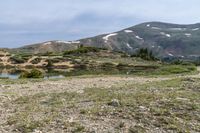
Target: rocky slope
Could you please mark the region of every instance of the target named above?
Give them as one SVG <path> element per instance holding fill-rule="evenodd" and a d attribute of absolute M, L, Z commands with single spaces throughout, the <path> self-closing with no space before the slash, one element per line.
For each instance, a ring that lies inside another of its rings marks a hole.
<path fill-rule="evenodd" d="M 56 51 L 56 52 L 75 48 L 79 45 L 86 45 L 98 47 L 103 47 L 107 48 L 111 50 L 123 51 L 127 53 L 131 54 L 135 52 L 141 48 L 146 47 L 152 50 L 157 56 L 162 57 L 182 57 L 180 58 L 191 56 L 200 56 L 200 23 L 196 24 L 188 25 L 182 25 L 165 23 L 157 22 L 149 22 L 147 23 L 143 23 L 123 30 L 113 33 L 101 35 L 94 37 L 83 39 L 76 41 L 67 42 L 59 41 L 53 41 L 32 45 L 27 46 L 16 49 L 13 51 L 24 51 L 36 53 L 43 52 L 52 51 Z"/>

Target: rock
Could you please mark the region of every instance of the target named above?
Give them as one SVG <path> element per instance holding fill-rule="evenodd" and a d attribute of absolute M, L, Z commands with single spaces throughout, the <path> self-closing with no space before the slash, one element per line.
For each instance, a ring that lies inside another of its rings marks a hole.
<path fill-rule="evenodd" d="M 72 117 L 68 119 L 69 124 L 70 123 L 73 123 L 74 122 L 74 118 Z"/>
<path fill-rule="evenodd" d="M 119 107 L 121 105 L 119 101 L 120 100 L 114 99 L 112 101 L 107 104 L 114 107 Z"/>
<path fill-rule="evenodd" d="M 142 111 L 148 111 L 149 109 L 143 106 L 139 106 L 139 110 Z"/>
<path fill-rule="evenodd" d="M 177 97 L 176 100 L 183 101 L 189 101 L 189 99 L 185 98 Z"/>
<path fill-rule="evenodd" d="M 35 129 L 33 133 L 42 133 L 42 131 Z"/>
<path fill-rule="evenodd" d="M 191 78 L 185 78 L 184 81 L 193 82 L 195 82 L 195 80 Z"/>

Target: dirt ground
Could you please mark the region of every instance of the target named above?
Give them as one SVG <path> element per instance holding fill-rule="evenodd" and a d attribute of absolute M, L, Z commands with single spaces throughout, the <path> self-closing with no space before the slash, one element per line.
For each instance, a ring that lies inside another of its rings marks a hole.
<path fill-rule="evenodd" d="M 83 99 L 80 97 L 84 101 L 78 102 L 80 98 L 75 98 L 77 106 L 69 109 L 67 106 L 72 104 L 67 102 L 62 105 L 62 109 L 60 106 L 55 108 L 57 113 L 67 121 L 67 129 L 63 128 L 63 124 L 59 128 L 59 121 L 53 120 L 53 122 L 45 124 L 44 129 L 40 126 L 36 126 L 35 128 L 31 128 L 31 126 L 25 124 L 31 123 L 29 117 L 38 117 L 44 115 L 46 110 L 47 117 L 54 114 L 49 114 L 49 110 L 45 107 L 43 107 L 37 111 L 37 109 L 30 114 L 26 112 L 28 107 L 32 110 L 37 107 L 35 104 L 31 105 L 33 107 L 30 107 L 30 103 L 36 103 L 34 97 L 38 98 L 37 103 L 46 100 L 50 97 L 54 97 L 55 95 L 60 94 L 66 93 L 79 95 L 84 97 L 83 93 L 87 92 L 88 96 L 90 96 L 87 91 L 88 88 L 96 89 L 97 88 L 104 88 L 107 90 L 111 90 L 116 91 L 112 88 L 122 88 L 126 86 L 137 86 L 176 79 L 175 77 L 159 77 L 155 78 L 147 77 L 137 77 L 115 76 L 100 76 L 96 77 L 92 76 L 84 77 L 74 77 L 58 80 L 47 80 L 35 82 L 36 81 L 31 81 L 19 83 L 1 82 L 0 87 L 0 133 L 21 132 L 26 132 L 43 133 L 48 132 L 52 133 L 57 132 L 98 132 L 96 133 L 105 132 L 142 132 L 160 132 L 165 130 L 160 130 L 160 128 L 155 128 L 143 130 L 135 128 L 134 130 L 130 129 L 130 126 L 138 122 L 132 119 L 126 118 L 126 115 L 117 120 L 113 115 L 103 116 L 98 116 L 82 115 L 86 113 L 83 110 L 86 106 L 89 111 L 91 103 L 91 107 L 95 105 L 95 102 L 87 101 L 87 97 Z M 182 76 L 177 76 L 177 78 L 200 78 L 199 73 L 198 75 Z M 21 98 L 27 98 L 26 100 L 19 104 L 15 102 Z M 139 109 L 143 111 L 147 109 L 141 105 Z M 114 129 L 117 123 L 121 129 Z M 45 96 L 40 97 L 36 97 L 40 94 L 45 94 Z M 22 121 L 15 120 L 9 120 L 16 118 Z M 55 127 L 55 121 L 58 125 L 58 127 Z M 38 116 L 32 113 L 37 113 L 38 111 Z M 116 101 L 117 106 L 119 105 L 118 101 Z M 116 110 L 113 106 L 110 108 Z M 173 131 L 164 131 L 166 132 L 174 132 Z M 100 108 L 104 108 L 103 104 Z M 65 116 L 61 114 L 65 112 Z M 23 115 L 25 119 L 21 119 Z M 109 108 L 108 106 L 105 106 L 105 108 Z M 69 127 L 75 127 L 72 129 Z M 59 108 L 60 110 L 56 110 Z M 78 112 L 82 112 L 81 114 Z M 51 126 L 53 125 L 51 130 Z M 30 97 L 33 99 L 28 98 Z M 129 91 L 126 92 L 129 93 Z"/>

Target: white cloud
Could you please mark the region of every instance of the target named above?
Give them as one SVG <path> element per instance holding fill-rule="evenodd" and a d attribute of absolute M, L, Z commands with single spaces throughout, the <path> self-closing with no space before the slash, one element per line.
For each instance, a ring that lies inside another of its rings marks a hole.
<path fill-rule="evenodd" d="M 19 0 L 21 1 L 15 0 L 7 0 L 0 3 L 0 15 L 1 19 L 0 22 L 13 23 L 26 23 L 35 21 L 37 22 L 41 22 L 59 20 L 69 20 L 69 21 L 84 12 L 91 12 L 100 16 L 114 16 L 123 17 L 127 16 L 131 17 L 132 16 L 148 20 L 162 20 L 171 21 L 179 23 L 190 23 L 194 22 L 199 21 L 200 11 L 199 7 L 200 1 L 198 0 L 182 1 L 184 0 L 139 0 L 141 1 L 135 0 L 122 0 L 124 1 L 118 0 L 83 0 L 61 0 L 57 1 L 53 0 Z"/>

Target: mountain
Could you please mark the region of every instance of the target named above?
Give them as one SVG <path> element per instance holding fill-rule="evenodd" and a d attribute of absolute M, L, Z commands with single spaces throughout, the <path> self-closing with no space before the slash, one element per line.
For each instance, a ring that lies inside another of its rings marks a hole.
<path fill-rule="evenodd" d="M 35 44 L 24 46 L 19 48 L 11 49 L 10 50 L 10 51 L 15 53 L 17 52 L 32 53 L 39 53 L 54 52 L 60 52 L 66 50 L 71 50 L 76 49 L 78 45 L 81 42 L 76 41 L 72 41 L 68 42 L 64 41 L 49 41 L 47 42 L 46 42 Z"/>
<path fill-rule="evenodd" d="M 74 49 L 79 45 L 93 46 L 107 48 L 111 50 L 119 51 L 123 51 L 127 53 L 131 54 L 135 53 L 138 49 L 143 48 L 147 48 L 152 50 L 156 56 L 161 57 L 179 57 L 196 56 L 200 56 L 200 23 L 188 25 L 183 25 L 166 23 L 158 22 L 148 22 L 144 23 L 113 33 L 100 35 L 95 37 L 87 38 L 75 41 L 68 42 L 60 41 L 53 41 L 32 45 L 27 46 L 15 49 L 13 51 L 24 51 L 36 53 L 40 52 L 55 51 L 60 51 Z"/>

